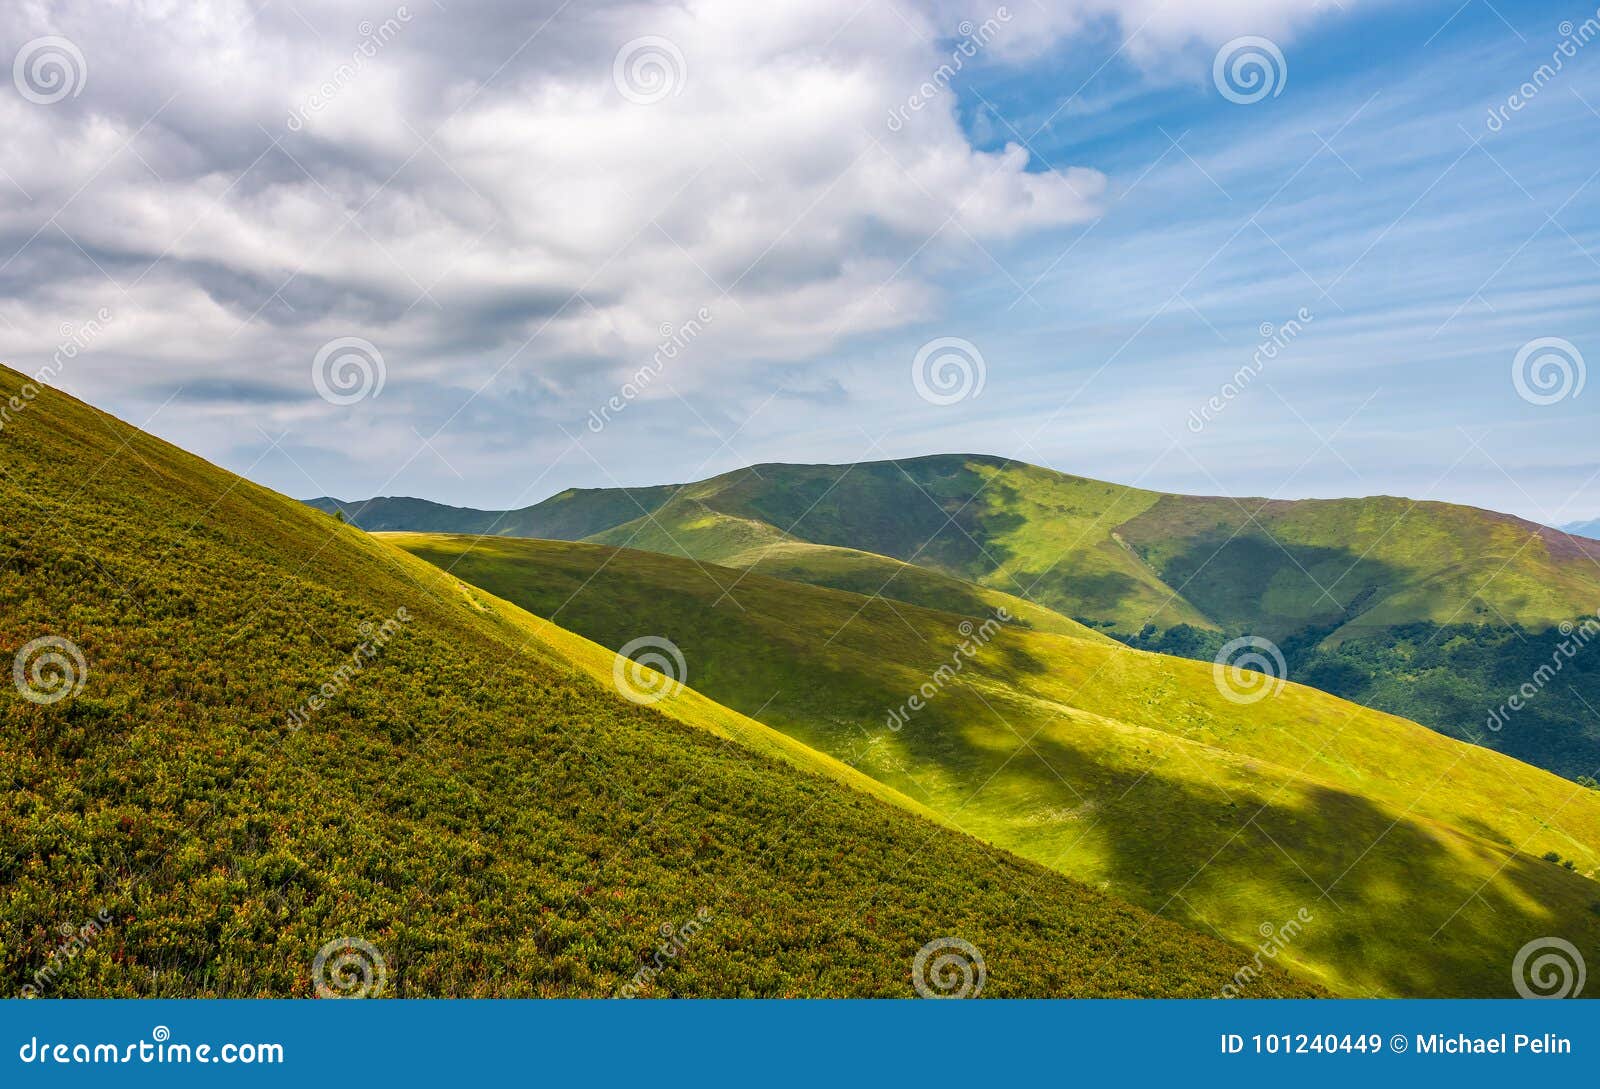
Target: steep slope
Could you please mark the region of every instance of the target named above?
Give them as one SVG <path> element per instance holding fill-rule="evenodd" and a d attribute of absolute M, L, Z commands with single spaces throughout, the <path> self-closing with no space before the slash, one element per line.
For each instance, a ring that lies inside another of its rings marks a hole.
<path fill-rule="evenodd" d="M 584 544 L 397 534 L 385 539 L 615 649 L 640 636 L 666 637 L 679 646 L 695 688 L 868 772 L 975 834 L 1243 945 L 1290 919 L 1312 917 L 1280 959 L 1345 994 L 1486 995 L 1511 993 L 1511 962 L 1525 941 L 1556 934 L 1586 949 L 1600 943 L 1600 794 L 1495 754 L 1291 683 L 1250 702 L 1259 675 L 1217 678 L 1209 665 L 1003 624 L 976 625 L 958 616 L 659 555 Z M 1571 870 L 1543 858 L 1572 859 Z"/>
<path fill-rule="evenodd" d="M 359 937 L 382 956 L 386 995 L 612 995 L 631 985 L 656 995 L 911 995 L 911 958 L 929 940 L 958 935 L 987 959 L 987 994 L 1214 994 L 1246 955 L 926 820 L 901 795 L 690 691 L 648 709 L 622 699 L 609 683 L 614 655 L 338 521 L 240 479 L 2 368 L 0 400 L 22 399 L 0 433 L 0 652 L 18 657 L 17 684 L 0 702 L 0 969 L 10 984 L 56 995 L 311 995 L 318 949 Z M 1273 994 L 1311 991 L 1273 968 L 1262 985 Z M 92 922 L 93 935 L 67 956 L 57 935 Z"/>

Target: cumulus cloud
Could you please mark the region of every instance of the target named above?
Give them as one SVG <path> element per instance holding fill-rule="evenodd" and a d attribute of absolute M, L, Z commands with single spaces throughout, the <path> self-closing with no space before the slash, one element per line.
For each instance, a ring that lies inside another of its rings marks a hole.
<path fill-rule="evenodd" d="M 674 389 L 714 388 L 755 366 L 807 369 L 849 340 L 923 319 L 939 305 L 926 270 L 970 259 L 986 245 L 1085 222 L 1096 215 L 1106 179 L 1091 167 L 1043 167 L 1020 143 L 980 151 L 962 130 L 951 94 L 940 93 L 890 126 L 884 120 L 935 76 L 961 19 L 993 20 L 996 9 L 971 5 L 858 4 L 852 0 L 691 0 L 675 4 L 523 2 L 262 4 L 243 0 L 64 0 L 7 5 L 0 18 L 6 58 L 43 35 L 66 38 L 84 58 L 73 94 L 45 105 L 21 93 L 0 93 L 0 318 L 12 365 L 28 368 L 52 352 L 67 325 L 108 307 L 117 320 L 65 378 L 90 398 L 193 389 L 186 434 L 203 447 L 250 418 L 265 428 L 350 419 L 315 397 L 308 371 L 318 346 L 335 337 L 363 336 L 382 350 L 390 415 L 365 419 L 362 441 L 402 450 L 444 398 L 462 405 L 450 419 L 479 419 L 467 402 L 491 381 L 500 406 L 484 426 L 511 427 L 506 405 L 526 420 L 583 418 L 573 407 L 637 368 L 670 328 L 706 308 L 713 316 Z M 1158 4 L 1092 0 L 1044 6 L 1023 2 L 1010 9 L 988 46 L 996 58 L 1025 54 L 1091 22 L 1119 22 L 1141 55 L 1226 31 L 1246 12 L 1286 31 L 1315 5 L 1305 2 Z M 840 397 L 838 379 L 813 373 L 802 387 Z"/>

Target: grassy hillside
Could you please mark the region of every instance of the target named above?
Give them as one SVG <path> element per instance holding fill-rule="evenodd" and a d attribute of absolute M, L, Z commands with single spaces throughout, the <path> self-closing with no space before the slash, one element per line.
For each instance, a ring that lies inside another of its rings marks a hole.
<path fill-rule="evenodd" d="M 768 523 L 720 513 L 687 496 L 679 496 L 654 512 L 588 538 L 592 542 L 655 552 L 748 570 L 775 577 L 905 602 L 967 616 L 985 616 L 1003 607 L 1027 627 L 1100 640 L 1108 638 L 1057 612 L 1020 597 L 901 560 L 856 549 L 799 540 L 778 531 Z"/>
<path fill-rule="evenodd" d="M 371 499 L 354 503 L 328 497 L 321 497 L 304 501 L 307 505 L 330 514 L 337 514 L 350 523 L 374 531 L 409 528 L 432 532 L 468 532 L 476 534 L 491 534 L 508 513 L 450 506 L 412 497 L 388 497 Z"/>
<path fill-rule="evenodd" d="M 624 521 L 588 533 L 527 533 L 659 551 L 870 594 L 877 563 L 893 598 L 971 615 L 949 586 L 914 589 L 910 577 L 888 578 L 898 560 L 1077 620 L 1143 649 L 1209 660 L 1232 637 L 1252 634 L 1280 645 L 1292 677 L 1574 778 L 1600 774 L 1600 668 L 1581 660 L 1519 713 L 1515 729 L 1487 729 L 1487 718 L 1554 654 L 1567 625 L 1600 606 L 1600 543 L 1478 508 L 1384 497 L 1321 501 L 1277 501 L 1179 496 L 1113 485 L 993 457 L 951 455 L 843 466 L 763 465 L 694 483 L 640 504 L 585 494 L 586 528 L 620 515 Z M 479 533 L 466 519 L 452 526 L 419 520 L 383 528 Z M 853 550 L 850 561 L 817 548 Z M 1070 631 L 1031 619 L 1040 630 Z"/>
<path fill-rule="evenodd" d="M 1221 627 L 1251 626 L 1260 634 L 1282 640 L 1308 628 L 1328 629 L 1323 641 L 1331 644 L 1401 624 L 1508 623 L 1531 629 L 1548 628 L 1586 611 L 1585 603 L 1600 602 L 1600 546 L 1526 521 L 1469 507 L 1388 497 L 1298 502 L 1166 497 L 1117 532 L 1170 584 L 1185 586 L 1184 595 Z"/>
<path fill-rule="evenodd" d="M 1600 775 L 1600 654 L 1558 654 L 1574 627 L 1600 603 L 1600 544 L 1514 518 L 1472 508 L 1383 497 L 1355 500 L 1275 502 L 1167 497 L 1118 530 L 1125 541 L 1223 630 L 1209 639 L 1176 632 L 1201 657 L 1210 657 L 1229 633 L 1250 632 L 1272 638 L 1283 648 L 1291 677 L 1575 778 Z M 1553 662 L 1561 666 L 1560 675 L 1506 725 L 1491 714 Z M 1173 633 L 1145 632 L 1145 646 L 1173 650 Z"/>
<path fill-rule="evenodd" d="M 1497 513 L 1456 505 L 1379 496 L 1360 499 L 1288 501 L 1168 495 L 1077 477 L 1005 459 L 972 455 L 937 456 L 851 465 L 762 465 L 675 488 L 569 491 L 529 509 L 496 514 L 439 507 L 413 511 L 410 500 L 375 500 L 345 508 L 366 529 L 471 533 L 597 541 L 747 567 L 763 549 L 799 541 L 895 558 L 1021 597 L 1126 636 L 1186 624 L 1208 630 L 1248 630 L 1279 640 L 1315 629 L 1326 645 L 1397 625 L 1502 623 L 1537 631 L 1572 619 L 1600 597 L 1600 543 Z M 488 531 L 480 525 L 486 515 L 503 523 Z"/>
<path fill-rule="evenodd" d="M 1523 942 L 1559 934 L 1585 949 L 1600 942 L 1600 793 L 1395 718 L 1295 685 L 1248 705 L 1226 698 L 1208 664 L 1144 653 L 1117 644 L 1004 626 L 990 638 L 959 616 L 670 557 L 578 543 L 397 535 L 386 538 L 472 582 L 614 648 L 644 634 L 668 637 L 682 649 L 692 686 L 861 769 L 971 832 L 1030 858 L 1245 945 L 1304 909 L 1314 917 L 1281 960 L 1345 994 L 1486 995 L 1511 993 L 1510 964 Z M 886 717 L 937 678 L 925 706 L 892 727 Z"/>
<path fill-rule="evenodd" d="M 1182 624 L 1210 630 L 1245 630 L 1283 641 L 1312 629 L 1326 645 L 1403 624 L 1511 624 L 1536 631 L 1575 618 L 1584 603 L 1600 600 L 1600 544 L 1515 518 L 1469 507 L 1378 496 L 1363 499 L 1284 501 L 1167 495 L 1068 475 L 1005 459 L 970 455 L 941 456 L 839 466 L 763 465 L 675 488 L 569 491 L 529 509 L 493 514 L 390 499 L 345 508 L 366 529 L 482 533 L 620 544 L 742 567 L 777 544 L 804 542 L 890 557 L 1003 591 L 1127 636 Z"/>
<path fill-rule="evenodd" d="M 651 516 L 592 537 L 596 542 L 618 544 L 637 531 L 634 546 L 659 551 L 687 551 L 699 558 L 725 559 L 706 545 L 749 548 L 779 537 L 882 554 L 1022 597 L 1066 615 L 1137 633 L 1151 617 L 1163 627 L 1183 623 L 1207 625 L 1207 619 L 1178 596 L 1109 532 L 1155 503 L 1159 495 L 990 458 L 935 457 L 847 466 L 759 466 L 688 486 Z"/>
<path fill-rule="evenodd" d="M 11 686 L 0 700 L 0 971 L 11 994 L 42 979 L 46 995 L 310 995 L 317 950 L 343 936 L 368 940 L 386 960 L 387 995 L 614 995 L 653 960 L 664 929 L 697 931 L 642 989 L 652 995 L 911 995 L 911 959 L 925 942 L 951 934 L 976 944 L 988 962 L 987 995 L 1203 995 L 1217 992 L 1247 955 L 924 819 L 915 802 L 690 691 L 650 708 L 622 700 L 610 682 L 614 655 L 337 520 L 235 477 L 47 389 L 0 429 L 0 651 L 9 659 L 41 637 L 69 640 L 83 660 L 62 700 L 36 703 Z M 1260 986 L 1273 994 L 1314 992 L 1273 968 Z M 98 920 L 98 933 L 67 956 L 60 935 Z M 24 389 L 22 377 L 0 368 L 0 400 Z M 57 690 L 24 669 L 24 687 L 45 698 Z"/>
<path fill-rule="evenodd" d="M 1573 778 L 1595 778 L 1600 772 L 1596 757 L 1596 734 L 1600 732 L 1593 695 L 1600 690 L 1600 645 L 1592 642 L 1569 657 L 1580 641 L 1558 628 L 1530 632 L 1504 625 L 1438 625 L 1418 623 L 1359 638 L 1346 639 L 1334 647 L 1288 647 L 1292 675 L 1329 692 L 1415 718 L 1444 724 L 1452 735 L 1516 754 L 1537 756 L 1540 764 Z M 1508 700 L 1525 685 L 1545 677 L 1557 662 L 1562 668 L 1519 710 L 1509 713 Z"/>
<path fill-rule="evenodd" d="M 1600 544 L 1478 508 L 1388 498 L 1290 502 L 1159 495 L 988 458 L 939 457 L 860 466 L 764 466 L 690 486 L 653 514 L 590 539 L 747 565 L 751 554 L 777 557 L 797 539 L 871 548 L 1018 595 L 1147 649 L 1209 660 L 1235 635 L 1263 636 L 1282 647 L 1290 677 L 1574 778 L 1600 776 L 1600 655 L 1582 654 L 1520 711 L 1512 727 L 1489 726 L 1490 714 L 1557 657 L 1573 622 L 1600 604 Z M 763 571 L 838 586 L 768 562 Z M 781 539 L 782 545 L 727 547 L 723 535 L 741 543 Z M 938 600 L 911 598 L 932 607 L 949 607 Z"/>
<path fill-rule="evenodd" d="M 1398 624 L 1500 622 L 1545 628 L 1574 617 L 1584 602 L 1600 601 L 1600 547 L 1532 523 L 1474 508 L 1390 498 L 1292 502 L 1165 495 L 1062 474 L 1001 458 L 941 456 L 847 466 L 760 466 L 686 487 L 649 519 L 673 537 L 695 525 L 692 513 L 745 519 L 751 538 L 778 528 L 786 538 L 880 553 L 998 588 L 1126 635 L 1181 623 L 1286 638 L 1309 627 L 1326 628 L 1326 642 Z M 614 544 L 626 526 L 593 538 Z M 645 532 L 644 547 L 666 550 Z"/>

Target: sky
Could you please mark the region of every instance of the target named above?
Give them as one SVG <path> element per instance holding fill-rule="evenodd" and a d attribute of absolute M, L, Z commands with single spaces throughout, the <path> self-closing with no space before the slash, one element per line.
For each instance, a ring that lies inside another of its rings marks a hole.
<path fill-rule="evenodd" d="M 759 462 L 848 462 L 949 452 L 1001 454 L 1081 475 L 1174 492 L 1291 498 L 1393 494 L 1474 504 L 1554 524 L 1600 516 L 1596 415 L 1584 361 L 1600 352 L 1600 11 L 1580 4 L 1338 0 L 688 1 L 666 4 L 513 0 L 324 3 L 22 0 L 0 8 L 0 59 L 11 58 L 11 85 L 0 83 L 0 359 L 228 469 L 296 497 L 406 495 L 495 509 L 525 505 L 567 488 L 685 482 Z"/>

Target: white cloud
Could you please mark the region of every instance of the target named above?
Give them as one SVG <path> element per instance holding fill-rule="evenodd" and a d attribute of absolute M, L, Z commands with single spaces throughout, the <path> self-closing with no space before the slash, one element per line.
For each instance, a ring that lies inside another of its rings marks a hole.
<path fill-rule="evenodd" d="M 669 324 L 708 306 L 717 317 L 675 379 L 678 390 L 712 387 L 753 362 L 816 361 L 855 337 L 921 320 L 939 305 L 926 271 L 953 261 L 984 261 L 983 248 L 1093 218 L 1106 183 L 1092 168 L 1043 169 L 1022 146 L 975 150 L 943 93 L 892 129 L 884 120 L 934 75 L 962 18 L 992 18 L 988 5 L 905 7 L 852 0 L 689 0 L 681 4 L 482 3 L 468 8 L 341 2 L 298 11 L 236 0 L 59 0 L 0 12 L 0 42 L 7 52 L 43 33 L 70 37 L 88 62 L 83 94 L 49 107 L 0 93 L 0 160 L 16 189 L 0 206 L 0 316 L 12 326 L 13 364 L 27 367 L 55 344 L 58 327 L 107 306 L 119 315 L 115 331 L 67 377 L 88 397 L 103 400 L 205 380 L 221 393 L 181 436 L 199 447 L 236 441 L 243 415 L 266 427 L 341 416 L 314 399 L 307 372 L 317 345 L 335 336 L 362 335 L 381 345 L 390 370 L 383 447 L 403 448 L 417 421 L 404 412 L 448 392 L 458 401 L 498 372 L 497 392 L 578 399 L 638 367 Z M 1043 6 L 1020 0 L 992 45 L 995 57 L 1021 55 L 1085 24 L 1116 22 L 1135 57 L 1240 30 L 1286 34 L 1317 6 L 1306 2 L 1169 4 L 1094 0 Z M 667 38 L 682 59 L 671 93 L 649 106 L 630 101 L 613 82 L 613 61 L 624 44 L 645 35 Z"/>
<path fill-rule="evenodd" d="M 541 325 L 551 302 L 580 292 L 637 349 L 631 325 L 651 329 L 727 289 L 735 312 L 782 292 L 791 302 L 772 345 L 783 353 L 826 350 L 833 338 L 885 323 L 884 309 L 871 305 L 839 324 L 837 299 L 871 294 L 898 263 L 950 221 L 981 240 L 1080 221 L 1092 214 L 1100 180 L 1093 172 L 1031 173 L 1025 150 L 986 155 L 969 148 L 946 103 L 937 103 L 900 135 L 884 130 L 885 107 L 922 78 L 931 51 L 887 10 L 809 3 L 751 5 L 707 0 L 680 8 L 612 10 L 577 30 L 552 26 L 521 51 L 489 22 L 452 57 L 419 62 L 447 14 L 421 5 L 392 17 L 393 37 L 346 74 L 362 40 L 350 19 L 327 19 L 316 34 L 292 22 L 252 20 L 245 4 L 127 5 L 123 19 L 90 19 L 87 9 L 63 4 L 6 34 L 66 29 L 88 58 L 91 79 L 81 100 L 53 111 L 7 95 L 0 103 L 4 159 L 31 202 L 7 202 L 5 234 L 22 240 L 65 204 L 37 245 L 54 246 L 56 226 L 124 285 L 160 257 L 249 282 L 227 304 L 242 323 L 281 284 L 329 284 L 320 319 L 291 325 L 364 325 L 363 307 L 452 311 L 499 299 L 501 333 L 512 343 Z M 612 83 L 612 53 L 641 29 L 671 38 L 685 57 L 682 92 L 650 107 L 627 101 Z M 334 90 L 314 113 L 304 105 L 321 84 Z M 761 351 L 760 328 L 746 323 L 747 348 Z M 794 342 L 799 324 L 816 331 L 810 345 Z M 301 132 L 285 131 L 285 118 L 301 110 Z M 518 295 L 541 300 L 519 316 Z M 166 94 L 177 97 L 151 121 Z"/>

